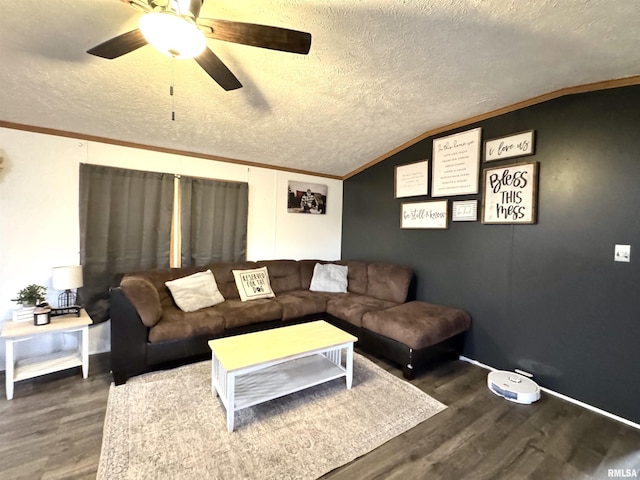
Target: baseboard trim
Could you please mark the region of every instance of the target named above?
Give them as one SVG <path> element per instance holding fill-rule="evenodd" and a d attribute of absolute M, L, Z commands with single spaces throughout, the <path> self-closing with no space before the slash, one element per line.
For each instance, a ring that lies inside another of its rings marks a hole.
<path fill-rule="evenodd" d="M 540 390 L 544 392 L 584 408 L 619 422 L 636 429 L 640 430 L 640 424 L 636 423 L 624 418 L 588 404 L 584 402 L 554 391 L 545 387 L 540 387 Z M 464 356 L 460 355 L 459 358 L 461 360 L 491 371 L 499 370 L 495 368 Z"/>

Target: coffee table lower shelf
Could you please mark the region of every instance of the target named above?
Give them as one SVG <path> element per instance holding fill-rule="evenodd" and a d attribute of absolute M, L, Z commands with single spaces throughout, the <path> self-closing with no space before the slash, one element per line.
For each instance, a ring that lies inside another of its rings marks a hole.
<path fill-rule="evenodd" d="M 227 412 L 227 428 L 229 432 L 233 431 L 234 415 L 236 411 L 249 407 L 305 389 L 339 378 L 345 377 L 347 381 L 347 388 L 351 388 L 351 373 L 348 368 L 340 366 L 340 350 L 334 350 L 323 354 L 319 353 L 288 360 L 252 371 L 232 373 L 224 372 L 221 365 L 213 358 L 214 365 L 212 369 L 212 391 L 215 396 L 219 393 Z M 352 351 L 346 354 L 352 357 Z M 327 354 L 335 358 L 327 358 Z"/>

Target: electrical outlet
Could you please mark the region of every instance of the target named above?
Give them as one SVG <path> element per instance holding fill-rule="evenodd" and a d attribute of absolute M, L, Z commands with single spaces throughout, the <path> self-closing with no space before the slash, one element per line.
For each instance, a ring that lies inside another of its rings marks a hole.
<path fill-rule="evenodd" d="M 630 245 L 620 245 L 616 244 L 615 246 L 614 261 L 619 262 L 630 262 Z"/>

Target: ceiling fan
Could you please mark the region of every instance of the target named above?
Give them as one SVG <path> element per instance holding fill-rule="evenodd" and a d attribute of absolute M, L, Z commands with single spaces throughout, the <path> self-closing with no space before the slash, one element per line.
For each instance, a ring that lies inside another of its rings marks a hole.
<path fill-rule="evenodd" d="M 293 53 L 308 54 L 311 43 L 311 34 L 283 28 L 216 19 L 198 18 L 204 0 L 119 0 L 144 13 L 139 22 L 139 28 L 115 37 L 88 50 L 87 53 L 107 59 L 114 59 L 144 46 L 150 44 L 166 55 L 175 58 L 193 58 L 223 89 L 228 91 L 243 87 L 241 83 L 212 50 L 207 47 L 206 42 L 207 38 Z"/>

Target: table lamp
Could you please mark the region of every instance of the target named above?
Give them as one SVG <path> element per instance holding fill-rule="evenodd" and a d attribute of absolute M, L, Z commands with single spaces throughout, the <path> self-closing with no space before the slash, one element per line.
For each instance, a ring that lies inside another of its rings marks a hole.
<path fill-rule="evenodd" d="M 83 286 L 83 281 L 82 266 L 78 265 L 66 266 L 54 267 L 52 270 L 52 278 L 53 288 L 56 290 L 65 290 L 58 296 L 58 307 L 61 308 L 70 307 L 76 305 L 77 297 L 75 293 L 70 290 L 72 289 L 76 289 Z"/>

